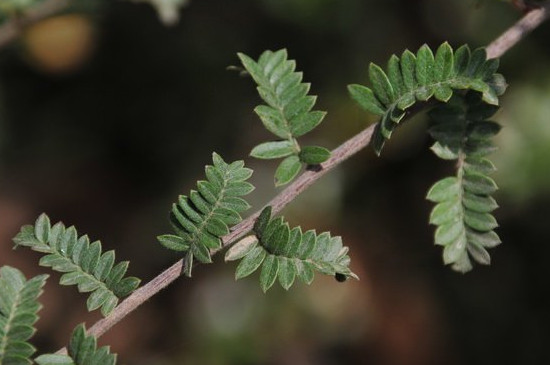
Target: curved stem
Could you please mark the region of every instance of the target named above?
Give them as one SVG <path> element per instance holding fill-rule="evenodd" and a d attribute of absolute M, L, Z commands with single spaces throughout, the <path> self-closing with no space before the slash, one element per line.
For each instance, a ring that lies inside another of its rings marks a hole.
<path fill-rule="evenodd" d="M 302 192 L 333 168 L 341 163 L 367 146 L 371 141 L 374 125 L 372 125 L 348 140 L 332 152 L 331 158 L 322 164 L 320 169 L 306 171 L 291 184 L 267 204 L 272 206 L 274 214 L 279 212 Z M 118 305 L 109 316 L 100 320 L 91 327 L 88 332 L 94 336 L 99 337 L 153 296 L 179 278 L 185 266 L 182 259 L 174 264 L 132 294 Z M 496 40 L 487 47 L 489 57 L 498 57 L 505 53 L 528 33 L 549 17 L 550 5 L 546 5 L 541 8 L 533 10 Z M 261 209 L 237 225 L 233 227 L 231 232 L 222 238 L 224 248 L 252 229 L 255 219 L 259 216 Z"/>

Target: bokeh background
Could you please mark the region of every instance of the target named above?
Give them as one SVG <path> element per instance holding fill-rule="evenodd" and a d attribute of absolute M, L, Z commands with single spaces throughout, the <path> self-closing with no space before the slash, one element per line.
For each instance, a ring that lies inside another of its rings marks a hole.
<path fill-rule="evenodd" d="M 0 263 L 19 267 L 28 276 L 47 271 L 37 266 L 38 255 L 21 248 L 13 252 L 11 239 L 23 224 L 32 223 L 39 213 L 47 212 L 54 221 L 61 220 L 102 241 L 105 248 L 116 249 L 118 259 L 131 260 L 130 273 L 148 281 L 179 258 L 156 243 L 156 236 L 169 231 L 168 212 L 176 196 L 191 189 L 216 150 L 228 160 L 243 159 L 255 170 L 251 200 L 257 210 L 279 191 L 273 187 L 274 164 L 255 161 L 246 156 L 253 146 L 271 137 L 251 110 L 260 102 L 251 80 L 225 68 L 238 63 L 236 51 L 256 57 L 264 50 L 286 47 L 319 97 L 318 108 L 330 111 L 324 123 L 305 139 L 333 148 L 376 120 L 351 102 L 345 85 L 365 82 L 368 62 L 384 63 L 390 55 L 428 43 L 434 47 L 447 39 L 454 47 L 467 42 L 474 47 L 486 45 L 522 15 L 504 2 L 457 0 L 192 0 L 181 10 L 178 24 L 163 26 L 151 5 L 121 1 L 83 2 L 63 13 L 28 28 L 16 42 L 0 50 Z M 500 208 L 496 213 L 503 245 L 491 251 L 493 264 L 462 276 L 441 265 L 441 249 L 432 244 L 433 227 L 427 225 L 430 205 L 423 197 L 432 183 L 453 169 L 431 154 L 422 114 L 400 129 L 380 159 L 366 149 L 321 180 L 283 212 L 292 224 L 331 231 L 351 247 L 352 267 L 362 280 L 342 284 L 319 275 L 310 287 L 299 284 L 287 292 L 277 287 L 262 295 L 256 278 L 234 282 L 234 267 L 216 256 L 215 264 L 197 268 L 192 280 L 181 278 L 119 324 L 99 341 L 119 354 L 120 364 L 187 365 L 258 364 L 321 365 L 344 364 L 550 364 L 549 254 L 550 248 L 550 25 L 545 25 L 503 57 L 501 69 L 511 84 L 496 118 L 504 127 L 498 138 L 499 150 L 493 157 L 498 170 Z M 65 344 L 73 327 L 83 321 L 93 324 L 99 315 L 85 313 L 85 297 L 56 283 L 60 276 L 52 274 L 41 300 L 44 305 L 35 342 L 41 351 L 54 351 Z"/>

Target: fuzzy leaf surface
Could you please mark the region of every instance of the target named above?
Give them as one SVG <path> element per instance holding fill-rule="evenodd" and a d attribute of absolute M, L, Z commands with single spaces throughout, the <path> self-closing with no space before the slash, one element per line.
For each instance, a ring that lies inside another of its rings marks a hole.
<path fill-rule="evenodd" d="M 242 221 L 240 214 L 251 206 L 241 198 L 249 193 L 255 188 L 247 181 L 252 174 L 252 170 L 245 167 L 242 161 L 227 163 L 217 153 L 213 153 L 213 164 L 205 167 L 206 180 L 197 182 L 197 190 L 192 190 L 188 196 L 180 196 L 177 202 L 173 204 L 170 219 L 176 235 L 163 235 L 158 237 L 161 244 L 167 248 L 184 253 L 186 257 L 186 275 L 191 277 L 192 263 L 195 257 L 201 263 L 212 263 L 210 250 L 221 248 L 221 237 L 229 233 L 230 227 Z"/>
<path fill-rule="evenodd" d="M 24 276 L 19 270 L 9 266 L 0 267 L 0 365 L 21 364 L 32 364 L 30 358 L 36 350 L 28 341 L 36 331 L 34 325 L 38 318 L 37 312 L 42 308 L 38 301 L 38 297 L 40 296 L 47 277 L 47 275 L 39 275 L 27 281 Z"/>
<path fill-rule="evenodd" d="M 379 155 L 385 143 L 391 136 L 391 132 L 395 127 L 391 123 L 399 124 L 403 114 L 396 118 L 396 111 L 404 112 L 419 102 L 426 102 L 434 97 L 438 100 L 445 103 L 449 101 L 456 90 L 472 90 L 480 93 L 483 101 L 487 104 L 497 106 L 499 102 L 498 97 L 503 94 L 506 88 L 506 83 L 501 75 L 496 73 L 498 66 L 498 60 L 488 60 L 484 49 L 477 49 L 472 53 L 467 45 L 459 47 L 455 52 L 446 41 L 434 53 L 427 45 L 423 45 L 415 54 L 407 50 L 399 57 L 393 55 L 388 63 L 387 73 L 375 64 L 371 64 L 368 71 L 371 88 L 356 84 L 347 86 L 351 97 L 364 109 L 381 117 L 380 127 L 375 130 L 373 138 L 375 152 Z M 442 150 L 441 155 L 450 152 Z M 448 159 L 453 157 L 449 155 Z"/>
<path fill-rule="evenodd" d="M 253 148 L 250 155 L 257 158 L 264 159 L 286 158 L 276 171 L 275 182 L 277 186 L 286 184 L 293 180 L 299 170 L 295 157 L 299 158 L 299 163 L 309 163 L 302 159 L 297 138 L 312 131 L 322 122 L 326 115 L 325 111 L 312 110 L 316 102 L 316 96 L 308 95 L 310 84 L 301 82 L 303 77 L 301 72 L 296 71 L 296 61 L 288 59 L 286 48 L 276 51 L 266 51 L 262 53 L 257 61 L 242 53 L 238 54 L 243 66 L 257 84 L 258 93 L 266 105 L 256 106 L 255 111 L 265 128 L 284 141 L 265 142 Z"/>
<path fill-rule="evenodd" d="M 105 317 L 114 309 L 120 299 L 130 294 L 139 286 L 140 280 L 134 277 L 123 278 L 129 265 L 126 261 L 115 264 L 115 254 L 113 250 L 102 253 L 102 246 L 99 240 L 91 243 L 87 235 L 78 237 L 76 229 L 72 226 L 67 228 L 61 221 L 52 225 L 49 218 L 46 214 L 41 214 L 33 226 L 29 225 L 23 227 L 14 239 L 15 247 L 22 246 L 28 247 L 33 250 L 45 254 L 40 260 L 39 264 L 58 272 L 64 273 L 60 279 L 60 285 L 77 285 L 79 292 L 90 293 L 87 304 L 88 311 L 101 308 L 101 312 Z M 125 283 L 123 290 L 121 290 L 121 283 Z"/>
<path fill-rule="evenodd" d="M 500 240 L 494 230 L 499 225 L 491 213 L 499 206 L 491 195 L 497 190 L 497 184 L 487 175 L 496 170 L 491 162 L 484 158 L 479 158 L 479 151 L 485 149 L 487 141 L 501 130 L 497 123 L 486 120 L 494 114 L 497 109 L 485 103 L 477 93 L 469 92 L 463 97 L 455 96 L 448 104 L 438 106 L 430 112 L 431 124 L 429 131 L 439 147 L 433 150 L 439 156 L 440 149 L 445 148 L 455 151 L 454 159 L 458 160 L 456 176 L 444 178 L 433 185 L 426 198 L 436 204 L 430 215 L 430 223 L 436 225 L 435 243 L 444 247 L 443 258 L 445 264 L 451 264 L 454 270 L 465 272 L 473 268 L 471 259 L 483 265 L 490 265 L 490 256 L 486 249 L 498 245 Z M 478 53 L 477 58 L 481 59 L 483 53 Z M 475 74 L 478 65 L 471 72 Z M 483 64 L 478 60 L 478 64 Z"/>
<path fill-rule="evenodd" d="M 237 255 L 230 254 L 242 259 L 237 268 L 236 277 L 238 279 L 248 276 L 260 268 L 260 286 L 265 293 L 278 280 L 283 289 L 289 289 L 297 278 L 309 285 L 313 280 L 314 270 L 327 275 L 358 278 L 349 268 L 350 259 L 348 255 L 348 248 L 343 245 L 340 237 L 331 237 L 328 232 L 317 235 L 313 230 L 303 233 L 299 227 L 290 229 L 287 223 L 281 218 L 271 218 L 271 207 L 267 206 L 261 213 L 254 227 L 255 240 L 246 243 L 249 247 L 243 248 L 245 244 L 238 242 Z"/>

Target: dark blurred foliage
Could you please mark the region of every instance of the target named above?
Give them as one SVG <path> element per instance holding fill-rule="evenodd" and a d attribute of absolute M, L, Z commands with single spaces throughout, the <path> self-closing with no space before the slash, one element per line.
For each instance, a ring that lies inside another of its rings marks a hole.
<path fill-rule="evenodd" d="M 370 61 L 382 63 L 393 53 L 427 43 L 433 47 L 445 40 L 456 46 L 466 42 L 475 47 L 487 44 L 522 15 L 506 3 L 486 2 L 481 6 L 466 0 L 262 0 L 194 0 L 181 11 L 180 23 L 165 28 L 149 5 L 108 1 L 88 12 L 71 12 L 31 27 L 16 44 L 0 51 L 0 263 L 20 267 L 28 276 L 44 271 L 36 265 L 37 256 L 25 250 L 11 251 L 11 236 L 43 211 L 116 249 L 118 258 L 131 260 L 130 272 L 148 281 L 179 257 L 161 248 L 154 236 L 168 231 L 167 211 L 178 194 L 186 192 L 200 179 L 214 149 L 230 160 L 243 158 L 256 170 L 253 180 L 258 187 L 251 200 L 257 210 L 278 191 L 272 186 L 273 166 L 245 158 L 252 146 L 269 138 L 251 111 L 258 101 L 252 82 L 225 68 L 237 64 L 236 51 L 256 57 L 265 49 L 288 48 L 329 117 L 309 138 L 333 148 L 375 120 L 357 108 L 346 95 L 346 84 L 366 82 L 366 67 Z M 422 114 L 399 130 L 380 160 L 369 150 L 360 153 L 295 201 L 285 212 L 291 222 L 308 228 L 329 229 L 351 247 L 353 269 L 362 281 L 341 283 L 319 276 L 311 287 L 297 286 L 287 293 L 278 288 L 263 296 L 256 279 L 233 282 L 233 265 L 216 264 L 197 268 L 192 280 L 182 278 L 115 327 L 101 342 L 111 344 L 123 364 L 543 364 L 550 362 L 546 344 L 550 339 L 548 254 L 550 231 L 546 225 L 550 212 L 550 134 L 549 85 L 550 29 L 546 24 L 504 57 L 501 68 L 511 86 L 497 118 L 504 126 L 496 156 L 501 208 L 497 212 L 503 245 L 491 251 L 493 264 L 462 276 L 441 264 L 441 249 L 432 245 L 433 228 L 427 224 L 430 205 L 423 199 L 431 183 L 453 169 L 431 154 Z M 54 350 L 64 344 L 72 328 L 84 319 L 90 325 L 99 317 L 84 312 L 84 299 L 71 288 L 58 288 L 55 273 L 47 284 L 37 344 L 42 351 Z"/>

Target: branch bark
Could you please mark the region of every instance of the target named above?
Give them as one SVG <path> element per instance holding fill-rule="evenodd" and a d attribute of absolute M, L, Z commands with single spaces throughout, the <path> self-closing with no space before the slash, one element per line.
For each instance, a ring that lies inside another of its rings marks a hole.
<path fill-rule="evenodd" d="M 306 171 L 266 205 L 271 205 L 274 213 L 278 213 L 301 193 L 332 169 L 367 146 L 371 141 L 374 125 L 372 125 L 348 140 L 332 152 L 331 158 L 321 165 L 321 169 L 317 171 Z M 182 259 L 171 266 L 120 303 L 110 315 L 94 324 L 88 332 L 98 337 L 105 333 L 117 323 L 135 310 L 146 301 L 180 277 L 185 266 Z M 549 17 L 550 5 L 546 4 L 542 7 L 531 11 L 487 47 L 488 54 L 490 58 L 502 56 L 528 33 Z M 230 233 L 222 238 L 224 248 L 251 230 L 255 220 L 260 213 L 261 209 L 234 227 Z"/>
<path fill-rule="evenodd" d="M 500 57 L 509 50 L 550 17 L 550 1 L 547 1 L 537 8 L 530 11 L 515 24 L 493 41 L 487 48 L 487 52 L 488 58 L 498 58 Z"/>

